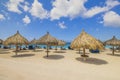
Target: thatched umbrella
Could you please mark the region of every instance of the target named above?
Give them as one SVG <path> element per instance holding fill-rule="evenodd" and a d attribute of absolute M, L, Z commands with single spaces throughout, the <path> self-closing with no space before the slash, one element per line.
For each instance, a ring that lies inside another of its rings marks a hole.
<path fill-rule="evenodd" d="M 56 45 L 54 46 L 56 46 L 56 50 L 57 50 L 57 46 L 63 46 L 67 43 L 66 42 L 62 40 L 58 40 L 58 44 Z"/>
<path fill-rule="evenodd" d="M 89 56 L 85 55 L 85 49 L 103 49 L 103 44 L 102 44 L 96 39 L 90 35 L 85 32 L 83 31 L 85 30 L 83 30 L 80 35 L 76 38 L 75 38 L 71 44 L 71 48 L 75 49 L 73 48 L 81 50 L 79 49 L 82 48 L 83 48 L 83 55 L 80 56 L 87 57 Z"/>
<path fill-rule="evenodd" d="M 37 40 L 35 38 L 29 43 L 33 44 L 37 44 Z"/>
<path fill-rule="evenodd" d="M 63 46 L 67 43 L 65 41 L 61 40 L 58 41 L 58 46 Z"/>
<path fill-rule="evenodd" d="M 62 40 L 58 40 L 58 44 L 54 46 L 56 46 L 56 52 L 57 50 L 57 46 L 61 46 L 61 50 L 63 45 L 64 46 L 66 43 L 66 42 Z"/>
<path fill-rule="evenodd" d="M 120 46 L 120 40 L 118 40 L 114 35 L 113 38 L 104 42 L 106 45 L 110 45 L 113 46 L 113 50 L 112 53 L 114 56 L 114 48 L 116 46 Z"/>
<path fill-rule="evenodd" d="M 12 45 L 10 44 L 15 45 L 16 45 L 16 54 L 17 56 L 18 46 L 19 45 L 28 44 L 29 43 L 27 39 L 22 36 L 19 32 L 18 30 L 17 33 L 10 37 L 5 40 L 4 43 L 6 45 Z"/>
<path fill-rule="evenodd" d="M 58 40 L 50 35 L 48 31 L 47 34 L 46 34 L 39 39 L 37 43 L 39 44 L 43 44 L 47 45 L 47 58 L 48 56 L 49 48 L 48 47 L 53 45 L 53 46 L 58 44 Z"/>
<path fill-rule="evenodd" d="M 62 40 L 58 40 L 58 46 L 63 46 L 67 43 L 66 42 Z"/>
<path fill-rule="evenodd" d="M 34 52 L 38 41 L 34 38 L 30 43 L 30 44 L 34 44 L 35 45 Z"/>

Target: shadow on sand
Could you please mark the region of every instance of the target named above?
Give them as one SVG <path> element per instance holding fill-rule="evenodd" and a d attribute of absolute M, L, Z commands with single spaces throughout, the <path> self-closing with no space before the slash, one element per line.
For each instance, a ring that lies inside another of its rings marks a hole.
<path fill-rule="evenodd" d="M 67 53 L 64 51 L 54 51 L 54 53 Z"/>
<path fill-rule="evenodd" d="M 19 52 L 17 53 L 29 52 L 28 50 L 20 50 L 16 52 Z M 17 51 L 12 51 L 15 52 Z"/>
<path fill-rule="evenodd" d="M 104 60 L 95 58 L 88 58 L 85 60 L 81 57 L 75 59 L 84 63 L 93 64 L 97 65 L 108 64 L 108 62 Z"/>
<path fill-rule="evenodd" d="M 75 53 L 79 54 L 83 54 L 83 52 L 78 52 L 78 51 Z M 89 53 L 84 53 L 87 54 L 91 54 Z"/>
<path fill-rule="evenodd" d="M 0 49 L 0 51 L 10 51 L 10 49 Z"/>
<path fill-rule="evenodd" d="M 114 54 L 114 55 L 111 53 L 107 53 L 107 55 L 113 56 L 120 57 L 120 54 Z"/>
<path fill-rule="evenodd" d="M 36 50 L 34 51 L 33 49 L 33 52 L 41 52 L 45 50 Z"/>
<path fill-rule="evenodd" d="M 11 52 L 0 51 L 0 54 L 9 54 Z"/>
<path fill-rule="evenodd" d="M 34 54 L 20 54 L 16 55 L 11 56 L 15 58 L 20 57 L 30 57 L 36 55 Z"/>
<path fill-rule="evenodd" d="M 64 56 L 60 55 L 49 55 L 48 57 L 44 56 L 45 59 L 52 59 L 50 60 L 55 59 L 56 59 L 56 60 L 64 58 Z"/>

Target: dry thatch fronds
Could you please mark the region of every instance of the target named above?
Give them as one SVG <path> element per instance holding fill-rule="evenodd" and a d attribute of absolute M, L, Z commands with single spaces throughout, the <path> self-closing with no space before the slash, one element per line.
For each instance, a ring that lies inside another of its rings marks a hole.
<path fill-rule="evenodd" d="M 58 46 L 63 46 L 67 43 L 66 42 L 62 40 L 58 40 Z"/>
<path fill-rule="evenodd" d="M 75 38 L 71 44 L 71 48 L 80 48 L 93 49 L 103 49 L 103 44 L 102 44 L 96 39 L 90 35 L 83 31 L 82 32 L 77 38 Z"/>
<path fill-rule="evenodd" d="M 27 39 L 22 36 L 19 32 L 18 30 L 17 33 L 10 37 L 5 40 L 4 43 L 6 45 L 11 45 L 9 44 L 17 45 L 28 44 L 29 43 Z"/>
<path fill-rule="evenodd" d="M 53 45 L 57 45 L 58 44 L 58 40 L 50 35 L 48 31 L 47 34 L 43 36 L 39 39 L 37 43 L 40 44 L 51 45 L 49 46 Z"/>
<path fill-rule="evenodd" d="M 30 43 L 31 44 L 37 44 L 38 41 L 34 38 Z"/>

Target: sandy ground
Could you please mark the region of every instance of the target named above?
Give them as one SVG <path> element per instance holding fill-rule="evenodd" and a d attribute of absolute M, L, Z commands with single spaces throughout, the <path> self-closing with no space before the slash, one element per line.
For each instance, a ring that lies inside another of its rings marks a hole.
<path fill-rule="evenodd" d="M 15 56 L 15 52 L 14 54 L 13 50 L 1 50 L 0 48 L 0 80 L 120 80 L 120 52 L 114 53 L 117 55 L 113 56 L 111 55 L 111 51 L 109 50 L 104 50 L 106 51 L 99 53 L 101 54 L 94 54 L 87 51 L 87 55 L 89 55 L 89 57 L 85 62 L 82 57 L 81 59 L 79 52 L 78 54 L 78 51 L 72 50 L 65 50 L 65 51 L 61 53 L 57 53 L 53 52 L 56 50 L 51 50 L 47 59 L 46 55 L 45 50 L 36 50 L 36 52 L 32 51 L 23 51 L 18 53 L 19 56 Z"/>

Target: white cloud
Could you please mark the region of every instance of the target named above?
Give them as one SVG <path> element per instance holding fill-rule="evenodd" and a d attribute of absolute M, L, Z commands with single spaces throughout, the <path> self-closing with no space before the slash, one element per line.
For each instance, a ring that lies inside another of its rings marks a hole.
<path fill-rule="evenodd" d="M 112 11 L 110 11 L 106 13 L 105 14 L 103 17 L 103 22 L 105 26 L 118 27 L 120 27 L 120 15 Z"/>
<path fill-rule="evenodd" d="M 70 17 L 71 19 L 77 16 L 78 16 L 83 13 L 86 9 L 85 10 L 84 3 L 88 0 L 54 0 L 56 1 L 52 2 L 53 7 L 51 11 L 50 12 L 50 16 L 51 20 L 58 19 L 62 17 Z"/>
<path fill-rule="evenodd" d="M 100 7 L 96 6 L 94 7 L 93 7 L 89 10 L 84 13 L 83 16 L 86 18 L 94 17 L 93 16 L 102 12 L 104 12 L 108 10 L 108 8 L 104 7 Z"/>
<path fill-rule="evenodd" d="M 119 0 L 107 0 L 106 3 L 107 7 L 112 8 L 118 5 L 120 5 L 120 4 Z"/>
<path fill-rule="evenodd" d="M 68 28 L 66 27 L 64 22 L 59 22 L 58 24 L 61 29 L 63 29 Z"/>
<path fill-rule="evenodd" d="M 31 22 L 30 18 L 26 15 L 23 19 L 23 21 L 25 24 L 29 24 Z"/>
<path fill-rule="evenodd" d="M 28 11 L 29 9 L 30 8 L 26 5 L 23 6 L 24 11 Z"/>
<path fill-rule="evenodd" d="M 29 3 L 25 1 L 23 5 L 20 5 L 20 6 L 25 12 L 29 11 L 30 7 L 29 9 Z"/>
<path fill-rule="evenodd" d="M 85 12 L 83 16 L 87 18 L 89 18 L 95 16 L 97 14 L 108 11 L 114 7 L 118 5 L 120 5 L 120 2 L 117 0 L 107 0 L 105 3 L 106 6 L 100 7 L 101 6 L 97 6 L 93 7 Z"/>
<path fill-rule="evenodd" d="M 5 19 L 4 15 L 0 14 L 0 21 L 4 20 Z"/>
<path fill-rule="evenodd" d="M 40 19 L 43 19 L 48 18 L 48 14 L 47 10 L 45 10 L 40 2 L 37 1 L 39 0 L 34 0 L 34 1 L 30 10 L 31 15 L 32 15 Z"/>
<path fill-rule="evenodd" d="M 21 3 L 25 1 L 23 0 L 9 0 L 9 2 L 7 2 L 7 7 L 9 11 L 19 13 L 19 14 L 22 13 L 20 9 L 19 8 Z"/>

